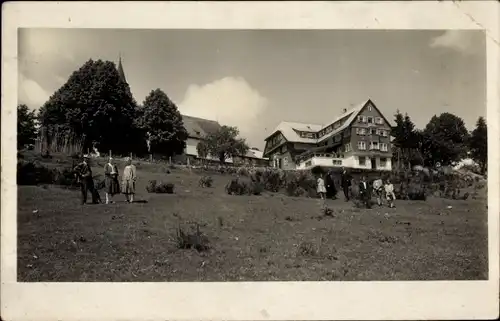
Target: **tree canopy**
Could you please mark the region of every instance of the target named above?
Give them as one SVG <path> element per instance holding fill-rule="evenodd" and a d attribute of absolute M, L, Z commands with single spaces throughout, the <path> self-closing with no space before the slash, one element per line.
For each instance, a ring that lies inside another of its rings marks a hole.
<path fill-rule="evenodd" d="M 141 110 L 142 117 L 141 126 L 146 133 L 148 133 L 151 153 L 156 153 L 171 156 L 183 153 L 188 135 L 183 123 L 182 117 L 177 107 L 162 90 L 157 89 L 150 92 L 150 94 L 146 97 Z"/>
<path fill-rule="evenodd" d="M 446 112 L 438 116 L 433 116 L 422 132 L 423 138 L 423 142 L 426 159 L 429 164 L 435 164 L 439 162 L 443 165 L 449 165 L 463 157 L 467 154 L 469 134 L 462 119 L 455 115 Z"/>
<path fill-rule="evenodd" d="M 486 172 L 487 167 L 488 155 L 487 130 L 487 125 L 485 120 L 482 116 L 477 121 L 475 129 L 472 131 L 471 136 L 469 142 L 469 146 L 472 159 L 478 163 L 482 174 Z"/>
<path fill-rule="evenodd" d="M 26 145 L 34 143 L 37 136 L 36 121 L 36 116 L 34 110 L 30 111 L 26 105 L 22 104 L 17 106 L 17 145 L 19 150 Z"/>
<path fill-rule="evenodd" d="M 248 152 L 249 148 L 244 138 L 239 138 L 239 131 L 236 127 L 226 126 L 221 126 L 219 130 L 213 133 L 209 134 L 206 138 L 206 143 L 209 154 L 217 157 L 222 164 L 228 159 L 238 155 L 244 155 Z"/>
<path fill-rule="evenodd" d="M 144 141 L 135 124 L 137 105 L 132 95 L 128 84 L 122 80 L 114 62 L 99 60 L 95 61 L 91 59 L 71 75 L 66 83 L 50 97 L 40 110 L 40 117 L 41 125 L 45 128 L 47 135 L 53 138 L 60 136 L 69 136 L 82 141 L 84 150 L 91 147 L 94 142 L 99 142 L 98 149 L 106 151 L 110 149 L 117 153 L 126 153 L 144 148 Z"/>

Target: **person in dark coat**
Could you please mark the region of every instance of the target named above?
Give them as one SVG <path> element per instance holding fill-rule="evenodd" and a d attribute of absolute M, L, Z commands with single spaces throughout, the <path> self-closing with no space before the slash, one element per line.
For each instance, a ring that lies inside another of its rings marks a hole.
<path fill-rule="evenodd" d="M 363 177 L 359 183 L 359 193 L 360 199 L 364 205 L 368 208 L 371 208 L 371 194 L 370 185 L 367 181 L 365 176 L 361 176 Z"/>
<path fill-rule="evenodd" d="M 345 201 L 349 201 L 350 197 L 350 192 L 349 190 L 351 186 L 351 183 L 352 179 L 350 174 L 346 171 L 344 167 L 342 167 L 341 170 L 341 184 L 345 198 Z"/>
<path fill-rule="evenodd" d="M 89 159 L 88 155 L 84 155 L 83 161 L 74 168 L 74 171 L 80 184 L 81 189 L 82 205 L 87 204 L 87 197 L 89 191 L 92 198 L 92 204 L 98 204 L 100 200 L 97 192 L 94 187 L 94 184 L 92 175 L 92 171 L 89 163 Z"/>
<path fill-rule="evenodd" d="M 330 170 L 325 176 L 326 194 L 326 198 L 331 199 L 336 199 L 337 190 L 336 189 L 335 184 L 333 171 Z"/>
<path fill-rule="evenodd" d="M 104 166 L 105 180 L 105 186 L 106 204 L 114 203 L 113 196 L 120 193 L 120 188 L 118 180 L 118 169 L 116 165 L 113 161 L 113 157 L 109 157 L 109 162 Z"/>

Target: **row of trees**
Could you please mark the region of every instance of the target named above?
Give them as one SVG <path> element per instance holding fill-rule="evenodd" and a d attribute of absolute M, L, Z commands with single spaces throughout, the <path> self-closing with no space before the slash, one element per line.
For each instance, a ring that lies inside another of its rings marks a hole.
<path fill-rule="evenodd" d="M 408 114 L 403 115 L 398 111 L 395 115 L 395 121 L 396 125 L 392 131 L 394 149 L 400 158 L 400 162 L 408 167 L 416 165 L 434 166 L 438 163 L 442 165 L 450 165 L 464 158 L 469 157 L 479 164 L 481 173 L 485 174 L 487 167 L 487 127 L 485 119 L 481 116 L 477 121 L 475 129 L 470 133 L 466 128 L 464 122 L 460 117 L 447 112 L 432 117 L 423 130 L 417 129 Z"/>
<path fill-rule="evenodd" d="M 162 90 L 156 89 L 151 91 L 141 106 L 137 104 L 124 77 L 120 74 L 113 61 L 89 60 L 71 75 L 66 83 L 50 97 L 48 101 L 41 107 L 37 116 L 24 105 L 18 106 L 18 147 L 32 143 L 39 134 L 48 145 L 74 144 L 81 152 L 95 146 L 102 151 L 112 150 L 116 154 L 127 154 L 131 152 L 141 156 L 147 153 L 171 156 L 183 153 L 188 135 L 178 108 Z M 448 112 L 432 118 L 422 131 L 417 129 L 408 114 L 404 115 L 398 111 L 395 116 L 396 125 L 392 133 L 395 150 L 405 167 L 415 165 L 435 166 L 438 162 L 444 165 L 448 165 L 468 155 L 478 163 L 483 174 L 487 167 L 487 128 L 485 119 L 480 116 L 474 130 L 469 134 L 462 119 Z M 203 157 L 211 155 L 222 162 L 237 155 L 243 155 L 249 150 L 245 140 L 240 138 L 238 128 L 223 126 L 220 130 L 210 134 L 197 148 L 199 155 Z M 37 122 L 41 131 L 37 131 Z"/>
<path fill-rule="evenodd" d="M 18 148 L 33 143 L 38 135 L 50 146 L 66 144 L 78 145 L 80 152 L 96 147 L 102 151 L 112 150 L 116 154 L 127 154 L 131 152 L 141 156 L 147 153 L 173 156 L 183 153 L 188 135 L 178 108 L 162 90 L 156 89 L 151 91 L 141 106 L 137 104 L 124 77 L 120 74 L 113 61 L 89 60 L 71 75 L 66 83 L 52 95 L 40 109 L 37 115 L 25 105 L 18 105 Z M 207 154 L 213 155 L 223 161 L 230 157 L 243 154 L 248 150 L 245 140 L 238 137 L 238 128 L 223 126 L 219 132 L 210 134 L 206 143 Z"/>

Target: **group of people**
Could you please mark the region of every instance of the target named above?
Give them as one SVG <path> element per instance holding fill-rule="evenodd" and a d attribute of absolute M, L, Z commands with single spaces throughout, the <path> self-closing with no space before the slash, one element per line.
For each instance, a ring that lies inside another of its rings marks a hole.
<path fill-rule="evenodd" d="M 377 199 L 377 203 L 380 207 L 384 198 L 387 200 L 389 207 L 394 208 L 394 199 L 395 201 L 394 187 L 389 178 L 384 181 L 381 177 L 374 180 L 371 186 L 366 180 L 366 176 L 363 175 L 359 183 L 359 198 L 367 207 L 371 206 L 372 191 L 374 193 Z M 334 171 L 329 171 L 324 178 L 322 176 L 318 176 L 317 181 L 317 191 L 321 199 L 336 199 L 337 190 L 335 186 Z M 352 177 L 343 166 L 341 169 L 341 177 L 340 182 L 346 202 L 350 200 L 351 196 Z"/>
<path fill-rule="evenodd" d="M 119 181 L 119 175 L 118 168 L 112 157 L 110 157 L 104 167 L 106 204 L 114 203 L 113 197 L 117 194 L 123 193 L 128 203 L 134 202 L 135 186 L 137 177 L 136 174 L 136 169 L 132 162 L 131 158 L 126 158 L 126 165 L 123 171 L 121 187 Z M 86 205 L 88 193 L 90 192 L 93 204 L 97 204 L 102 203 L 100 196 L 96 188 L 95 188 L 89 156 L 84 154 L 83 161 L 74 168 L 74 172 L 81 189 L 81 203 Z"/>

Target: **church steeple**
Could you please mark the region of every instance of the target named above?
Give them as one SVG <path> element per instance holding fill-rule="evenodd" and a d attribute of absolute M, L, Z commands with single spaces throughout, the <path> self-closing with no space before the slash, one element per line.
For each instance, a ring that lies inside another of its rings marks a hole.
<path fill-rule="evenodd" d="M 122 64 L 121 56 L 121 52 L 119 55 L 118 72 L 121 78 L 125 83 L 127 82 L 126 79 Z"/>

